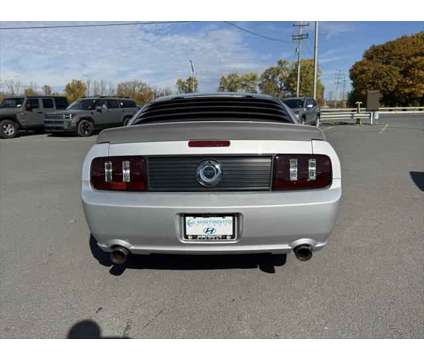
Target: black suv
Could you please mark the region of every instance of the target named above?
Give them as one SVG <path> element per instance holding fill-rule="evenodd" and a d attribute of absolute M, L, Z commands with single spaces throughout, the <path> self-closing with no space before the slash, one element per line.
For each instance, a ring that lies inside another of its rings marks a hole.
<path fill-rule="evenodd" d="M 17 136 L 19 130 L 43 130 L 44 126 L 44 117 L 45 113 L 57 110 L 63 110 L 68 106 L 68 102 L 66 98 L 61 96 L 15 96 L 4 98 L 0 105 L 0 138 L 12 138 Z"/>
<path fill-rule="evenodd" d="M 73 103 L 64 111 L 51 113 L 47 113 L 44 121 L 45 131 L 50 133 L 57 132 L 69 132 L 77 134 L 79 136 L 90 136 L 97 129 L 102 129 L 106 128 L 126 125 L 131 118 L 139 109 L 135 102 L 131 99 L 119 97 L 85 97 L 77 100 Z"/>

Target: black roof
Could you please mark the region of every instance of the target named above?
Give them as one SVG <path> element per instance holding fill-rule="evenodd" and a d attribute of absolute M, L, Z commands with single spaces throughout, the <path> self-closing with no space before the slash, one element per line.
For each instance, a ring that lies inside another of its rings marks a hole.
<path fill-rule="evenodd" d="M 129 97 L 119 96 L 84 96 L 79 98 L 80 99 L 117 99 L 134 100 Z"/>
<path fill-rule="evenodd" d="M 14 95 L 12 96 L 5 96 L 4 98 L 10 99 L 13 98 L 66 98 L 66 96 L 60 95 L 33 95 L 29 96 L 23 95 Z"/>

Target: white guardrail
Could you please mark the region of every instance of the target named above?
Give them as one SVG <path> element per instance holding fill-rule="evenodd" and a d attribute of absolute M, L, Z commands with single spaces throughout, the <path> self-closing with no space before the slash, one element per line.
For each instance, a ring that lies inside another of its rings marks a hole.
<path fill-rule="evenodd" d="M 424 112 L 424 106 L 422 107 L 380 107 L 378 111 L 378 112 L 383 113 L 391 112 L 393 113 L 400 112 L 398 113 L 409 112 Z M 357 112 L 357 108 L 321 108 L 321 112 Z M 361 108 L 361 112 L 367 112 L 366 108 Z"/>
<path fill-rule="evenodd" d="M 321 108 L 320 113 L 320 122 L 331 121 L 352 121 L 360 124 L 364 120 L 369 120 L 371 126 L 374 122 L 374 120 L 378 120 L 380 114 L 394 114 L 417 113 L 424 113 L 424 107 L 382 107 L 377 111 L 368 111 L 364 109 L 359 112 L 357 108 Z M 319 126 L 319 122 L 317 122 L 317 126 Z"/>

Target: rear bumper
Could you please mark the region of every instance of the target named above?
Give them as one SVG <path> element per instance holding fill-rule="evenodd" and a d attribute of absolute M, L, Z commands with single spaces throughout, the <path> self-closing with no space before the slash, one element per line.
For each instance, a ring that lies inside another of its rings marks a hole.
<path fill-rule="evenodd" d="M 341 179 L 335 179 L 331 188 L 306 191 L 277 192 L 166 193 L 125 193 L 93 190 L 87 182 L 83 181 L 82 196 L 83 207 L 90 230 L 101 248 L 105 251 L 110 251 L 112 247 L 118 245 L 126 247 L 133 253 L 139 254 L 160 253 L 206 254 L 241 253 L 287 253 L 300 244 L 310 244 L 313 250 L 318 250 L 325 246 L 336 220 L 338 205 L 341 198 Z M 235 214 L 237 218 L 237 238 L 233 241 L 209 243 L 183 240 L 182 214 Z"/>

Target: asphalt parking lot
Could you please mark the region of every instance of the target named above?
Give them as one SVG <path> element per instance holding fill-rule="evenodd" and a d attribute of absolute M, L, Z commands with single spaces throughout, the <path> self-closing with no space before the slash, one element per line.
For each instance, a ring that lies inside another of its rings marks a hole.
<path fill-rule="evenodd" d="M 55 338 L 89 336 L 109 337 L 222 338 L 256 337 L 265 338 L 310 337 L 314 338 L 385 337 L 424 337 L 424 116 L 391 116 L 381 117 L 377 125 L 324 125 L 323 129 L 341 158 L 344 192 L 338 222 L 330 238 L 328 247 L 304 264 L 289 255 L 286 262 L 275 262 L 261 256 L 217 256 L 213 257 L 157 256 L 140 256 L 132 259 L 127 268 L 112 268 L 91 243 L 80 202 L 80 169 L 83 157 L 96 138 L 50 137 L 43 135 L 30 135 L 0 142 L 0 338 Z"/>

